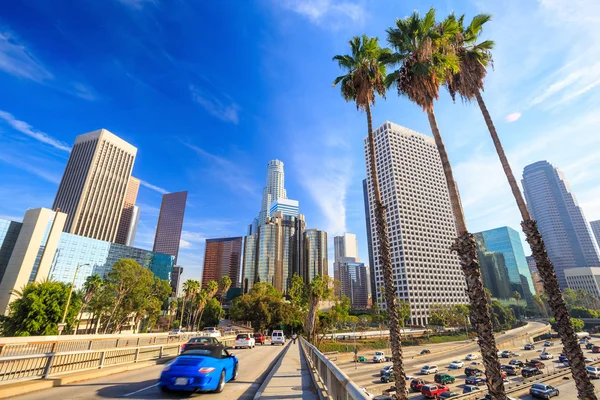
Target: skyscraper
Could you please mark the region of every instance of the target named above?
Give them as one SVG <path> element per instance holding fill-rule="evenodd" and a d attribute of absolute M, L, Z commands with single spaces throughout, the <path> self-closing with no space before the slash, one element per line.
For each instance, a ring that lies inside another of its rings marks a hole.
<path fill-rule="evenodd" d="M 338 236 L 334 237 L 334 248 L 335 262 L 342 261 L 343 258 L 351 257 L 356 259 L 358 262 L 358 246 L 357 242 L 356 235 L 351 233 L 346 233 L 342 236 Z"/>
<path fill-rule="evenodd" d="M 135 238 L 135 231 L 133 235 L 130 234 L 131 230 L 136 231 L 137 225 L 136 218 L 134 210 L 140 183 L 139 179 L 130 176 L 130 178 L 127 189 L 117 233 L 115 243 L 131 246 L 133 242 L 130 243 L 131 237 Z M 138 216 L 139 218 L 139 211 Z"/>
<path fill-rule="evenodd" d="M 504 256 L 501 252 L 494 252 L 487 249 L 485 240 L 481 233 L 475 233 L 474 236 L 476 240 L 478 253 L 478 258 L 484 287 L 490 290 L 492 297 L 500 299 L 511 299 L 515 290 L 510 280 L 509 275 Z M 519 288 L 522 286 L 519 283 Z"/>
<path fill-rule="evenodd" d="M 163 197 L 154 242 L 153 251 L 161 253 L 173 255 L 175 258 L 175 265 L 177 262 L 178 253 L 187 198 L 187 191 L 164 194 Z"/>
<path fill-rule="evenodd" d="M 286 199 L 280 198 L 270 203 L 270 210 L 269 215 L 273 215 L 276 211 L 281 211 L 284 216 L 288 216 L 297 217 L 299 213 L 299 202 L 296 200 Z"/>
<path fill-rule="evenodd" d="M 263 190 L 263 194 L 261 204 L 261 210 L 258 217 L 258 225 L 262 225 L 266 222 L 266 218 L 270 215 L 270 206 L 272 202 L 281 199 L 287 199 L 286 191 L 284 187 L 284 165 L 282 161 L 278 160 L 271 160 L 267 165 L 267 179 L 266 186 Z"/>
<path fill-rule="evenodd" d="M 446 182 L 439 154 L 434 139 L 390 122 L 386 122 L 374 131 L 377 166 L 377 175 L 386 212 L 394 281 L 398 297 L 409 302 L 411 306 L 411 324 L 428 325 L 429 309 L 432 304 L 467 304 L 465 278 L 456 255 L 451 253 L 450 248 L 457 234 Z M 370 170 L 368 141 L 365 137 L 364 146 L 368 180 L 369 206 L 375 274 L 374 300 L 385 309 L 385 304 L 380 289 L 383 285 L 383 275 L 379 257 L 377 236 L 374 203 Z"/>
<path fill-rule="evenodd" d="M 568 268 L 591 267 L 600 266 L 600 258 L 598 246 L 594 239 L 588 223 L 563 173 L 548 161 L 539 161 L 524 167 L 522 182 L 527 205 L 533 219 L 537 220 L 538 226 L 546 246 L 548 255 L 554 266 L 561 290 L 567 288 L 564 270 Z"/>
<path fill-rule="evenodd" d="M 304 259 L 303 278 L 306 283 L 311 282 L 317 275 L 328 276 L 328 256 L 327 233 L 317 229 L 309 229 L 304 231 L 303 239 L 304 243 Z"/>
<path fill-rule="evenodd" d="M 136 232 L 137 234 L 137 228 L 139 221 L 140 211 L 138 206 L 134 206 L 132 210 L 131 220 L 129 226 L 126 240 L 125 245 L 130 246 L 134 246 L 135 242 Z"/>
<path fill-rule="evenodd" d="M 65 232 L 106 241 L 114 242 L 117 234 L 125 197 L 137 151 L 135 147 L 105 129 L 99 130 L 77 136 L 57 192 L 52 209 L 67 213 L 67 220 L 64 228 Z"/>
<path fill-rule="evenodd" d="M 369 279 L 370 287 L 369 294 L 372 296 L 376 289 L 375 276 L 375 267 L 372 244 L 373 244 L 372 238 L 371 225 L 370 215 L 369 192 L 367 185 L 367 181 L 365 178 L 363 181 L 363 192 L 365 213 L 366 225 L 367 242 L 369 259 Z"/>
<path fill-rule="evenodd" d="M 184 270 L 182 266 L 174 265 L 171 274 L 171 286 L 172 290 L 171 297 L 178 297 L 179 283 Z"/>
<path fill-rule="evenodd" d="M 479 233 L 485 243 L 485 248 L 490 252 L 497 252 L 502 254 L 504 258 L 504 262 L 507 269 L 511 287 L 510 298 L 515 291 L 519 292 L 522 298 L 531 301 L 531 296 L 535 291 L 520 238 L 519 233 L 510 227 L 505 226 L 498 228 L 484 231 Z"/>
<path fill-rule="evenodd" d="M 339 277 L 334 278 L 340 282 L 340 294 L 349 298 L 352 309 L 366 309 L 368 306 L 368 284 L 367 271 L 365 265 L 352 257 L 345 257 L 336 263 L 338 268 L 337 272 Z"/>
<path fill-rule="evenodd" d="M 207 283 L 211 280 L 218 281 L 224 276 L 229 276 L 232 282 L 231 287 L 239 287 L 240 283 L 240 270 L 242 258 L 242 247 L 243 241 L 242 237 L 233 237 L 229 238 L 207 239 L 206 242 L 202 280 L 202 288 L 205 288 Z"/>
<path fill-rule="evenodd" d="M 538 271 L 537 266 L 535 260 L 532 256 L 527 256 L 526 258 L 529 270 L 531 275 L 532 281 L 535 291 L 536 295 L 541 295 L 544 291 L 543 283 Z"/>
<path fill-rule="evenodd" d="M 600 247 L 600 220 L 596 220 L 594 221 L 590 221 L 590 226 L 592 230 L 594 237 L 598 246 Z"/>

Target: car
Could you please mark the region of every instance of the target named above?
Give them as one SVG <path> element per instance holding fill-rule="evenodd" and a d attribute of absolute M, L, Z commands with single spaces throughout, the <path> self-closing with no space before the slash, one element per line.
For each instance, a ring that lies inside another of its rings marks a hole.
<path fill-rule="evenodd" d="M 221 332 L 216 328 L 218 327 L 207 327 L 202 330 L 201 334 L 206 336 L 217 337 L 221 337 Z"/>
<path fill-rule="evenodd" d="M 390 371 L 384 374 L 380 377 L 380 381 L 383 383 L 387 383 L 395 381 L 395 377 L 392 369 Z"/>
<path fill-rule="evenodd" d="M 524 368 L 521 372 L 521 376 L 524 378 L 529 378 L 534 376 L 543 374 L 543 373 L 540 369 L 533 367 L 526 367 L 528 368 Z"/>
<path fill-rule="evenodd" d="M 586 369 L 590 378 L 600 378 L 600 367 L 592 366 L 587 366 Z"/>
<path fill-rule="evenodd" d="M 591 350 L 595 345 L 593 343 L 589 342 L 587 344 L 586 342 L 585 348 L 589 350 Z"/>
<path fill-rule="evenodd" d="M 556 388 L 550 385 L 539 383 L 535 383 L 530 389 L 530 396 L 546 399 L 548 399 L 555 396 L 559 396 L 559 390 Z"/>
<path fill-rule="evenodd" d="M 549 347 L 553 345 L 553 342 L 551 341 L 548 341 L 544 342 L 543 346 L 548 347 Z"/>
<path fill-rule="evenodd" d="M 246 348 L 251 349 L 255 347 L 255 340 L 253 334 L 249 333 L 241 333 L 236 336 L 236 338 L 234 344 L 234 348 L 242 348 L 242 347 Z"/>
<path fill-rule="evenodd" d="M 420 354 L 421 355 L 431 354 L 431 351 L 427 349 L 425 349 L 421 351 Z"/>
<path fill-rule="evenodd" d="M 271 345 L 279 344 L 284 345 L 285 345 L 285 336 L 282 330 L 273 330 L 271 336 Z"/>
<path fill-rule="evenodd" d="M 266 340 L 265 336 L 261 333 L 260 332 L 256 332 L 252 335 L 254 336 L 255 343 L 263 345 L 265 344 Z"/>
<path fill-rule="evenodd" d="M 522 361 L 514 359 L 512 359 L 511 361 L 510 359 L 509 365 L 515 365 L 521 367 L 525 366 L 524 365 L 524 363 Z"/>
<path fill-rule="evenodd" d="M 550 353 L 541 353 L 540 355 L 540 359 L 544 360 L 548 360 L 553 359 L 553 355 Z"/>
<path fill-rule="evenodd" d="M 373 362 L 376 363 L 381 363 L 385 362 L 385 355 L 383 352 L 379 351 L 376 351 L 373 357 Z"/>
<path fill-rule="evenodd" d="M 380 376 L 382 376 L 393 371 L 393 365 L 388 365 L 380 370 Z"/>
<path fill-rule="evenodd" d="M 467 377 L 474 376 L 481 376 L 483 375 L 483 371 L 479 369 L 470 367 L 466 367 L 468 368 L 465 368 L 464 372 Z"/>
<path fill-rule="evenodd" d="M 512 356 L 515 357 L 520 357 L 521 355 L 521 353 L 512 353 Z"/>
<path fill-rule="evenodd" d="M 414 378 L 410 383 L 410 389 L 416 392 L 420 392 L 423 385 L 431 383 L 421 378 Z"/>
<path fill-rule="evenodd" d="M 373 394 L 369 393 L 366 387 L 362 386 L 361 385 L 360 389 L 367 397 L 371 399 L 375 398 L 375 396 Z"/>
<path fill-rule="evenodd" d="M 216 338 L 210 337 L 196 337 L 191 339 L 186 343 L 181 345 L 180 352 L 182 353 L 187 350 L 190 350 L 199 348 L 203 348 L 208 345 L 216 345 L 220 343 Z"/>
<path fill-rule="evenodd" d="M 448 386 L 437 384 L 427 384 L 422 386 L 421 390 L 421 394 L 426 398 L 428 398 L 437 399 L 441 393 L 446 392 L 450 390 Z"/>
<path fill-rule="evenodd" d="M 464 367 L 464 362 L 463 362 L 459 360 L 455 360 L 450 363 L 449 368 L 454 369 L 459 369 Z"/>
<path fill-rule="evenodd" d="M 454 383 L 455 379 L 455 377 L 451 375 L 444 373 L 439 373 L 434 376 L 434 381 L 437 383 L 441 384 L 445 384 Z"/>
<path fill-rule="evenodd" d="M 420 373 L 426 375 L 427 375 L 438 372 L 438 368 L 437 365 L 426 365 L 421 369 Z"/>
<path fill-rule="evenodd" d="M 477 392 L 481 391 L 482 389 L 481 390 L 478 386 L 470 385 L 465 385 L 463 389 L 463 394 Z"/>
<path fill-rule="evenodd" d="M 588 343 L 588 339 L 584 338 L 582 338 L 582 340 L 581 338 L 579 342 L 580 344 L 581 345 L 586 345 L 584 344 Z"/>
<path fill-rule="evenodd" d="M 508 365 L 506 369 L 503 371 L 505 371 L 507 375 L 515 376 L 519 375 L 520 371 L 521 371 L 521 367 L 517 365 Z"/>
<path fill-rule="evenodd" d="M 512 356 L 512 352 L 509 350 L 505 350 L 501 352 L 500 357 L 505 358 L 511 358 Z"/>
<path fill-rule="evenodd" d="M 541 370 L 541 369 L 545 368 L 545 364 L 542 362 L 538 360 L 533 360 L 526 362 L 525 366 L 528 367 L 533 367 L 537 368 Z"/>
<path fill-rule="evenodd" d="M 481 377 L 470 376 L 472 377 L 467 377 L 465 380 L 465 385 L 481 386 L 486 384 L 486 379 Z"/>
<path fill-rule="evenodd" d="M 535 350 L 535 345 L 533 344 L 527 344 L 524 346 L 524 350 Z"/>
<path fill-rule="evenodd" d="M 445 399 L 455 397 L 461 395 L 457 392 L 453 392 L 447 391 L 446 392 L 442 392 L 438 397 L 440 399 Z"/>
<path fill-rule="evenodd" d="M 208 345 L 203 348 L 188 350 L 178 356 L 170 363 L 165 366 L 160 375 L 158 386 L 163 391 L 212 391 L 218 393 L 222 392 L 226 382 L 237 379 L 238 375 L 238 360 L 236 356 L 228 352 L 227 348 L 221 344 L 216 345 Z"/>
<path fill-rule="evenodd" d="M 568 363 L 568 360 L 566 356 L 562 354 L 561 354 L 558 359 L 560 363 Z"/>
<path fill-rule="evenodd" d="M 186 333 L 185 330 L 177 329 L 173 329 L 175 330 L 170 331 L 168 335 L 178 335 Z"/>
<path fill-rule="evenodd" d="M 594 345 L 591 350 L 592 350 L 592 353 L 600 353 L 600 346 L 596 345 Z"/>
<path fill-rule="evenodd" d="M 501 363 L 500 368 L 503 372 L 507 367 L 507 365 L 503 364 L 502 365 Z"/>
<path fill-rule="evenodd" d="M 480 357 L 476 354 L 469 354 L 464 358 L 469 361 L 474 360 L 479 358 Z"/>

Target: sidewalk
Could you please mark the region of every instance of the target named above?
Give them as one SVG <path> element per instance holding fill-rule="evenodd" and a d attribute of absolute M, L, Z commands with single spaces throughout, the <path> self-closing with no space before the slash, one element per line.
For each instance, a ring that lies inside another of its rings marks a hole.
<path fill-rule="evenodd" d="M 297 399 L 316 400 L 318 398 L 313 385 L 308 364 L 301 353 L 299 339 L 296 344 L 290 343 L 286 353 L 283 357 L 280 365 L 276 366 L 276 370 L 261 395 L 259 399 Z"/>

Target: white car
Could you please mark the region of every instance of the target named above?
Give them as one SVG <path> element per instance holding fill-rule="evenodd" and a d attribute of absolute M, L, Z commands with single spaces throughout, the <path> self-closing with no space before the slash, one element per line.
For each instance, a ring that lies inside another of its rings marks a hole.
<path fill-rule="evenodd" d="M 242 348 L 242 347 L 251 349 L 255 347 L 255 340 L 253 336 L 253 334 L 247 333 L 240 333 L 242 334 L 238 334 L 235 340 L 234 344 L 234 348 Z"/>
<path fill-rule="evenodd" d="M 469 361 L 474 360 L 479 358 L 480 357 L 476 354 L 468 354 L 465 359 Z"/>
<path fill-rule="evenodd" d="M 540 355 L 540 359 L 545 360 L 553 359 L 553 355 L 550 353 L 541 353 Z"/>
<path fill-rule="evenodd" d="M 439 369 L 438 369 L 437 365 L 426 365 L 420 370 L 421 374 L 428 375 L 434 373 L 438 373 Z"/>
<path fill-rule="evenodd" d="M 586 368 L 590 378 L 596 378 L 596 379 L 600 378 L 600 369 L 599 367 L 591 366 L 587 366 Z"/>
<path fill-rule="evenodd" d="M 381 363 L 385 362 L 386 358 L 384 353 L 379 351 L 376 351 L 373 357 L 373 362 L 377 363 Z"/>
<path fill-rule="evenodd" d="M 285 345 L 285 336 L 283 331 L 281 330 L 274 330 L 271 335 L 271 345 L 272 345 L 278 344 Z"/>
<path fill-rule="evenodd" d="M 464 362 L 463 362 L 459 360 L 455 360 L 450 363 L 449 368 L 454 369 L 459 369 L 464 367 Z"/>
<path fill-rule="evenodd" d="M 217 337 L 221 337 L 221 332 L 215 327 L 207 327 L 200 333 L 204 336 Z"/>

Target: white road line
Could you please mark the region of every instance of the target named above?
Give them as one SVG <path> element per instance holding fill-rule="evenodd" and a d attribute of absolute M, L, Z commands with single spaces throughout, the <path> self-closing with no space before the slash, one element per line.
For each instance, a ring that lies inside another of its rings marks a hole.
<path fill-rule="evenodd" d="M 154 387 L 158 386 L 159 383 L 156 383 L 156 384 L 146 387 L 131 393 L 126 394 L 122 397 L 127 397 L 138 393 Z"/>

